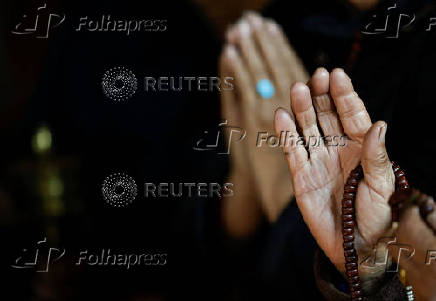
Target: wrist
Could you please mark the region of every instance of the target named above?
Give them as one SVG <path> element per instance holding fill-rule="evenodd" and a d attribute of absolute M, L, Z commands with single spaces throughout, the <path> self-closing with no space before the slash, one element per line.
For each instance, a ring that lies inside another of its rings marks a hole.
<path fill-rule="evenodd" d="M 232 183 L 234 186 L 234 195 L 231 197 L 221 198 L 221 215 L 223 227 L 224 227 L 227 234 L 235 238 L 243 238 L 248 237 L 254 234 L 262 218 L 262 214 L 257 194 L 251 179 L 248 175 L 243 174 L 239 171 L 231 170 L 226 181 Z"/>
<path fill-rule="evenodd" d="M 368 295 L 371 295 L 377 291 L 383 283 L 385 278 L 387 267 L 391 262 L 390 258 L 383 258 L 383 255 L 387 254 L 387 248 L 379 247 L 371 251 L 358 251 L 358 275 L 360 279 L 363 292 Z M 340 273 L 344 279 L 345 283 L 348 278 L 346 272 L 345 265 L 345 261 L 340 263 L 333 263 L 336 268 Z"/>

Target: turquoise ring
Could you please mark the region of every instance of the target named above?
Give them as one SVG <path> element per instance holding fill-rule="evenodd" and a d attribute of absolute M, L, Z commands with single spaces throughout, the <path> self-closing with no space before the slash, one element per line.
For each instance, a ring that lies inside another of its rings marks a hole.
<path fill-rule="evenodd" d="M 271 81 L 268 79 L 262 79 L 258 81 L 256 85 L 256 90 L 262 99 L 269 99 L 273 97 L 275 93 L 275 88 Z"/>

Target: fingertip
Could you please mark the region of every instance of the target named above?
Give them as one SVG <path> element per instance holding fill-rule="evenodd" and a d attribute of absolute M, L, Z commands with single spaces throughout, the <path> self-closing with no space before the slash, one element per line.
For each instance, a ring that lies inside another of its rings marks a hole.
<path fill-rule="evenodd" d="M 228 29 L 225 35 L 226 41 L 228 43 L 232 44 L 236 43 L 237 33 L 237 25 L 233 24 L 228 28 Z"/>
<path fill-rule="evenodd" d="M 325 75 L 329 75 L 329 73 L 327 69 L 323 67 L 318 67 L 315 72 L 314 75 L 321 73 L 325 76 Z"/>
<path fill-rule="evenodd" d="M 224 47 L 221 54 L 219 64 L 220 72 L 227 71 L 233 72 L 234 68 L 235 61 L 237 58 L 238 54 L 236 49 L 232 44 L 228 44 L 224 46 Z"/>
<path fill-rule="evenodd" d="M 263 25 L 263 21 L 261 15 L 254 11 L 248 11 L 244 14 L 248 21 L 251 26 L 256 30 L 260 29 Z"/>
<path fill-rule="evenodd" d="M 340 68 L 336 68 L 331 72 L 330 77 L 330 89 L 332 96 L 346 95 L 347 94 L 354 92 L 354 90 L 350 77 L 346 74 L 344 70 Z"/>
<path fill-rule="evenodd" d="M 279 34 L 280 34 L 281 30 L 280 26 L 273 20 L 272 19 L 268 19 L 265 23 L 266 23 L 266 27 L 268 31 L 269 32 L 276 35 Z"/>
<path fill-rule="evenodd" d="M 236 57 L 237 57 L 238 54 L 236 49 L 233 45 L 229 44 L 227 44 L 224 49 L 224 54 L 227 58 L 232 59 Z"/>
<path fill-rule="evenodd" d="M 333 77 L 334 76 L 345 76 L 343 77 L 347 76 L 344 70 L 345 69 L 339 68 L 334 68 L 331 73 Z"/>
<path fill-rule="evenodd" d="M 377 121 L 377 122 L 373 124 L 366 134 L 365 136 L 365 140 L 373 140 L 373 142 L 382 142 L 384 143 L 386 131 L 387 131 L 387 123 L 384 121 Z M 371 145 L 375 145 L 372 142 Z"/>
<path fill-rule="evenodd" d="M 305 84 L 300 82 L 296 82 L 291 88 L 291 106 L 292 110 L 296 113 L 301 112 L 303 112 L 309 109 L 312 104 L 311 96 L 309 87 Z"/>
<path fill-rule="evenodd" d="M 296 82 L 291 85 L 291 94 L 292 92 L 297 93 L 302 93 L 309 92 L 309 89 L 307 85 L 301 82 Z"/>
<path fill-rule="evenodd" d="M 237 37 L 242 38 L 246 38 L 250 36 L 251 32 L 251 27 L 248 21 L 244 19 L 242 19 L 238 22 L 237 27 Z"/>
<path fill-rule="evenodd" d="M 277 108 L 274 115 L 275 117 L 276 122 L 286 122 L 290 120 L 288 119 L 292 119 L 291 118 L 290 114 L 283 108 L 279 107 L 280 108 Z"/>
<path fill-rule="evenodd" d="M 329 93 L 330 75 L 329 73 L 325 68 L 321 67 L 315 71 L 310 81 L 311 91 L 312 92 L 314 96 L 318 96 Z"/>
<path fill-rule="evenodd" d="M 282 108 L 280 107 L 276 109 L 274 116 L 274 125 L 276 133 L 280 133 L 280 132 L 288 130 L 290 128 L 293 121 L 291 116 L 289 112 Z"/>
<path fill-rule="evenodd" d="M 364 137 L 363 149 L 364 153 L 372 152 L 370 151 L 375 149 L 374 148 L 378 146 L 379 143 L 378 143 L 380 135 L 380 131 L 385 123 L 382 121 L 378 121 L 372 125 L 366 133 Z"/>
<path fill-rule="evenodd" d="M 387 123 L 383 121 L 379 121 L 375 124 L 377 124 L 379 130 L 379 134 L 378 138 L 380 142 L 385 143 L 385 137 L 387 129 Z"/>

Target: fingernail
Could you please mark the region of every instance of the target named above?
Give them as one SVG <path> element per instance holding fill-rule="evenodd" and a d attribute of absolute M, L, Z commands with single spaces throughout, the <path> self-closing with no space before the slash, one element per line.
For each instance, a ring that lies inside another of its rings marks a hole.
<path fill-rule="evenodd" d="M 251 31 L 250 26 L 248 22 L 244 20 L 241 20 L 239 23 L 238 27 L 240 35 L 243 37 L 248 37 L 250 35 Z"/>
<path fill-rule="evenodd" d="M 247 17 L 251 25 L 256 29 L 258 29 L 262 27 L 262 18 L 258 15 L 252 12 L 248 13 L 247 12 Z"/>
<path fill-rule="evenodd" d="M 379 140 L 380 142 L 384 142 L 385 140 L 385 136 L 387 129 L 387 124 L 383 122 L 383 125 L 380 126 L 379 131 Z"/>
<path fill-rule="evenodd" d="M 324 67 L 318 67 L 315 72 L 314 75 L 317 74 L 325 74 L 329 75 L 328 74 L 327 68 L 326 70 Z"/>

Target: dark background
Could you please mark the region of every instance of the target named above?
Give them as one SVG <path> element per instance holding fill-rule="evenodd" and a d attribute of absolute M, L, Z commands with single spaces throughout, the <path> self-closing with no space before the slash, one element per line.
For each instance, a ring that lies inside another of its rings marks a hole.
<path fill-rule="evenodd" d="M 221 243 L 218 200 L 207 198 L 144 198 L 143 183 L 175 183 L 224 182 L 228 158 L 209 152 L 195 152 L 192 147 L 205 130 L 216 128 L 220 119 L 219 94 L 210 92 L 145 92 L 141 89 L 143 76 L 217 76 L 217 61 L 222 43 L 221 35 L 227 23 L 234 20 L 243 8 L 259 8 L 265 5 L 260 1 L 224 2 L 216 7 L 207 1 L 162 1 L 47 1 L 49 9 L 66 14 L 66 22 L 51 32 L 49 40 L 13 35 L 9 32 L 24 13 L 32 13 L 41 1 L 5 1 L 1 3 L 0 69 L 2 93 L 0 104 L 0 184 L 1 282 L 0 299 L 5 300 L 163 300 L 171 299 L 228 300 L 240 289 L 232 280 L 234 270 L 239 276 L 247 273 L 245 263 L 229 265 L 228 256 Z M 392 158 L 400 162 L 414 185 L 430 194 L 435 194 L 432 168 L 434 164 L 433 112 L 435 56 L 435 35 L 423 31 L 424 17 L 398 40 L 363 36 L 357 60 L 350 62 L 350 55 L 357 32 L 367 15 L 357 13 L 341 1 L 277 1 L 265 7 L 264 13 L 281 23 L 310 73 L 318 66 L 347 68 L 374 121 L 382 119 L 389 122 L 388 147 Z M 161 253 L 169 254 L 166 266 L 135 267 L 127 271 L 122 267 L 76 267 L 75 262 L 80 250 L 99 250 L 103 248 L 122 254 Z M 121 32 L 75 32 L 75 27 L 82 16 L 98 20 L 104 14 L 120 19 L 166 19 L 168 29 L 163 32 L 136 32 L 127 36 Z M 48 247 L 66 248 L 66 257 L 52 265 L 50 273 L 37 273 L 33 270 L 16 270 L 10 266 L 25 248 L 31 248 L 44 237 L 48 237 Z M 107 99 L 101 91 L 101 79 L 105 71 L 118 65 L 133 70 L 139 81 L 139 90 L 132 99 L 119 103 Z M 108 206 L 101 195 L 101 183 L 112 172 L 123 172 L 133 177 L 138 185 L 138 196 L 131 206 L 119 209 Z M 65 210 L 51 211 L 44 206 L 44 183 L 47 169 L 55 172 L 65 189 L 57 199 Z M 42 124 L 51 129 L 53 144 L 50 153 L 42 156 L 32 151 L 32 137 Z M 430 1 L 400 1 L 407 10 L 424 12 L 427 17 L 435 10 Z"/>

